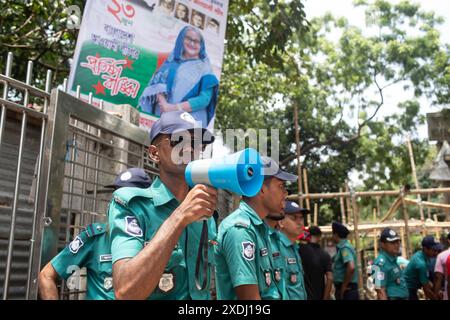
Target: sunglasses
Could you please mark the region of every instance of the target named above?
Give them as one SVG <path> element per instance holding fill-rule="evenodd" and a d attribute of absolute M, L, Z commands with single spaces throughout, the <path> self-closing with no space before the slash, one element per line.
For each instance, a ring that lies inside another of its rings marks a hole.
<path fill-rule="evenodd" d="M 198 146 L 201 145 L 202 149 L 203 152 L 208 144 L 203 143 L 202 140 L 194 139 L 190 139 L 190 144 L 192 149 L 194 149 Z M 178 140 L 173 140 L 170 138 L 164 138 L 162 141 L 155 145 L 157 147 L 162 143 L 168 140 L 171 147 L 172 148 L 173 148 L 178 145 L 184 141 L 183 139 L 176 141 Z"/>

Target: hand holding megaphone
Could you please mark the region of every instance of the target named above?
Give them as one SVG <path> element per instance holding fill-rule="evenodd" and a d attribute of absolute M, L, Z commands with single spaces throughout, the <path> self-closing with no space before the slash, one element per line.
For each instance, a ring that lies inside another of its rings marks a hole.
<path fill-rule="evenodd" d="M 207 218 L 210 218 L 213 214 L 217 206 L 217 201 L 218 193 L 216 189 L 210 186 L 202 184 L 197 184 L 191 189 L 184 200 L 177 209 L 180 213 L 186 226 L 187 224 Z"/>

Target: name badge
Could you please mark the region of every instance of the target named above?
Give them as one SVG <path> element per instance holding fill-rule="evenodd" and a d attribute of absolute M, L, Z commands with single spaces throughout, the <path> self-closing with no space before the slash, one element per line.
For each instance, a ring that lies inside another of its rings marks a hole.
<path fill-rule="evenodd" d="M 296 258 L 288 258 L 288 261 L 287 259 L 288 264 L 296 264 L 297 260 L 296 262 Z"/>
<path fill-rule="evenodd" d="M 111 262 L 112 260 L 112 255 L 110 254 L 106 254 L 104 255 L 100 255 L 99 260 L 101 262 Z"/>
<path fill-rule="evenodd" d="M 166 293 L 170 291 L 174 288 L 174 275 L 171 273 L 163 273 L 162 277 L 160 278 L 159 285 L 158 284 L 159 289 L 165 293 Z"/>
<path fill-rule="evenodd" d="M 270 286 L 271 284 L 271 275 L 269 271 L 265 271 L 264 276 L 265 274 L 265 282 L 267 286 Z"/>

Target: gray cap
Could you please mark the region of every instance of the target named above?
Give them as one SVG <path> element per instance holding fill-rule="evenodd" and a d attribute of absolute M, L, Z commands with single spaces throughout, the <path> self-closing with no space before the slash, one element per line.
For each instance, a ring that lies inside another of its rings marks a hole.
<path fill-rule="evenodd" d="M 171 134 L 198 129 L 202 130 L 202 140 L 204 144 L 209 144 L 214 142 L 214 137 L 212 133 L 206 129 L 201 127 L 201 122 L 195 120 L 193 116 L 189 113 L 184 111 L 175 111 L 169 112 L 162 113 L 161 117 L 155 122 L 151 128 L 149 135 L 150 137 L 150 143 L 152 143 L 156 137 L 160 134 Z"/>
<path fill-rule="evenodd" d="M 275 177 L 285 181 L 290 181 L 292 182 L 297 181 L 298 177 L 299 176 L 295 175 L 289 173 L 282 170 L 281 169 L 276 161 L 271 158 L 266 156 L 261 156 L 263 166 L 264 174 L 263 172 L 264 178 Z"/>

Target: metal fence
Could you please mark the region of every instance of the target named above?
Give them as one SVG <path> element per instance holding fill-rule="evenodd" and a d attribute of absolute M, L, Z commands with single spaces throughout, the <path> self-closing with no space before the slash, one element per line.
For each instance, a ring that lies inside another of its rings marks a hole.
<path fill-rule="evenodd" d="M 12 55 L 8 54 L 6 73 L 0 76 L 0 82 L 3 86 L 3 96 L 0 100 L 1 108 L 0 127 L 0 291 L 3 299 L 37 299 L 37 276 L 41 267 L 69 242 L 89 223 L 105 220 L 108 203 L 112 192 L 102 187 L 112 182 L 117 174 L 129 167 L 142 167 L 151 175 L 157 175 L 157 167 L 147 159 L 148 133 L 128 122 L 106 112 L 90 104 L 91 100 L 87 103 L 55 88 L 50 96 L 51 72 L 48 72 L 44 91 L 32 85 L 32 63 L 29 61 L 26 82 L 21 82 L 11 77 Z M 79 298 L 80 291 L 68 290 L 62 283 L 61 298 Z M 122 107 L 122 114 L 127 119 L 136 110 L 130 107 Z"/>
<path fill-rule="evenodd" d="M 158 172 L 156 165 L 148 160 L 147 150 L 149 142 L 148 132 L 129 122 L 138 122 L 139 112 L 130 106 L 114 106 L 114 115 L 104 110 L 102 101 L 96 105 L 92 104 L 92 94 L 87 101 L 81 101 L 79 88 L 75 97 L 66 93 L 67 81 L 59 88 L 63 90 L 53 89 L 50 94 L 52 73 L 48 70 L 44 89 L 33 86 L 33 64 L 29 61 L 25 83 L 11 77 L 13 58 L 9 53 L 5 73 L 0 75 L 0 84 L 4 93 L 0 100 L 1 109 L 0 118 L 0 292 L 2 299 L 36 299 L 38 295 L 37 277 L 41 268 L 76 236 L 88 223 L 106 221 L 107 206 L 111 198 L 111 190 L 103 187 L 111 184 L 118 173 L 130 167 L 140 167 L 145 169 L 149 175 L 154 177 Z M 218 209 L 221 220 L 237 206 L 237 199 L 228 192 L 220 189 Z M 60 287 L 60 299 L 82 299 L 84 294 L 83 287 L 71 289 L 62 281 Z M 81 270 L 81 277 L 85 276 L 87 270 Z"/>

